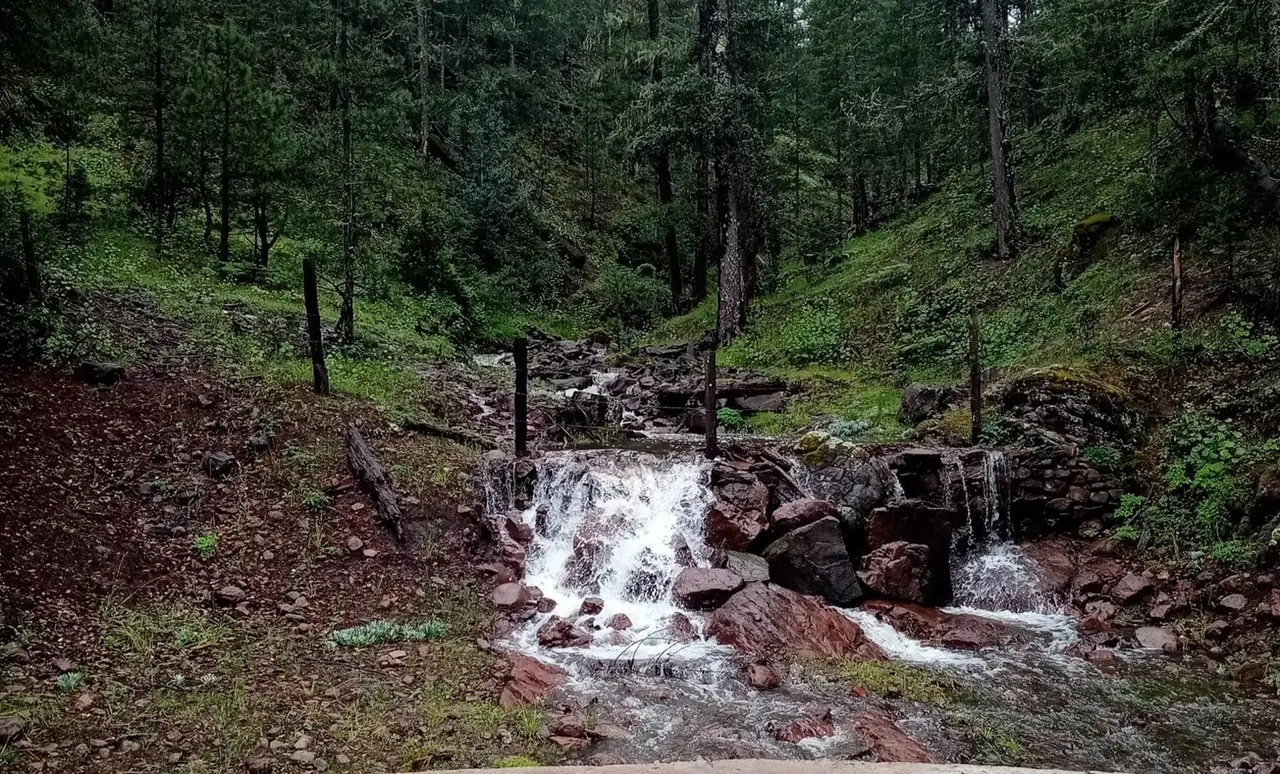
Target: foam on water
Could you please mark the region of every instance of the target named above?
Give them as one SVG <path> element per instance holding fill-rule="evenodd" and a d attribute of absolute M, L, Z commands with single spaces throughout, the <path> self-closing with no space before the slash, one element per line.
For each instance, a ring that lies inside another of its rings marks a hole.
<path fill-rule="evenodd" d="M 843 614 L 857 623 L 867 637 L 894 659 L 916 664 L 943 667 L 968 667 L 979 666 L 986 662 L 974 655 L 927 645 L 900 632 L 870 613 L 857 609 L 841 609 Z"/>

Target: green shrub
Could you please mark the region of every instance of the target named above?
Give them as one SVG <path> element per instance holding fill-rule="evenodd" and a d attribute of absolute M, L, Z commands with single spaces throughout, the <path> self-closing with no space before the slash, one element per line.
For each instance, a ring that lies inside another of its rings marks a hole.
<path fill-rule="evenodd" d="M 1091 462 L 1101 470 L 1110 471 L 1120 470 L 1122 458 L 1120 451 L 1110 446 L 1092 446 L 1084 448 L 1082 453 L 1085 459 Z"/>
<path fill-rule="evenodd" d="M 517 756 L 510 756 L 498 759 L 494 763 L 494 768 L 527 768 L 540 766 L 539 762 L 529 757 L 516 755 Z"/>
<path fill-rule="evenodd" d="M 218 538 L 216 533 L 210 531 L 201 534 L 193 539 L 193 549 L 202 561 L 208 561 L 215 555 L 218 543 Z"/>
<path fill-rule="evenodd" d="M 1255 545 L 1249 541 L 1239 540 L 1229 540 L 1218 543 L 1212 548 L 1211 555 L 1215 561 L 1233 570 L 1241 571 L 1250 569 L 1256 563 L 1258 551 Z"/>
<path fill-rule="evenodd" d="M 718 409 L 716 416 L 716 420 L 719 425 L 731 429 L 738 429 L 744 426 L 745 420 L 742 414 L 738 410 L 726 407 Z"/>
<path fill-rule="evenodd" d="M 648 328 L 658 321 L 669 311 L 671 303 L 669 289 L 665 282 L 655 277 L 652 267 L 646 265 L 638 269 L 608 262 L 583 289 L 581 294 L 594 319 L 605 321 L 608 326 L 623 330 L 640 330 Z"/>
<path fill-rule="evenodd" d="M 65 693 L 73 692 L 80 689 L 85 684 L 85 677 L 83 673 L 78 671 L 60 673 L 55 679 L 55 684 L 58 690 Z"/>

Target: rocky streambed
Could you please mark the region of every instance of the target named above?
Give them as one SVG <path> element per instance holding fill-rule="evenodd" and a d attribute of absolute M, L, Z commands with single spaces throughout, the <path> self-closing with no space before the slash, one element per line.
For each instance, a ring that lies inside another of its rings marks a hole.
<path fill-rule="evenodd" d="M 825 437 L 810 437 L 792 459 L 769 449 L 737 452 L 713 464 L 691 457 L 602 450 L 493 464 L 488 504 L 495 532 L 494 599 L 505 614 L 494 641 L 509 651 L 513 668 L 502 700 L 510 706 L 546 701 L 558 710 L 545 732 L 576 755 L 599 762 L 738 757 L 825 757 L 915 761 L 980 761 L 1145 772 L 1205 771 L 1253 752 L 1274 760 L 1280 740 L 1274 693 L 1186 653 L 1188 642 L 1169 627 L 1126 625 L 1125 605 L 1154 603 L 1162 581 L 1133 573 L 1098 546 L 1059 538 L 1019 543 L 1028 532 L 1025 482 L 1033 476 L 1085 489 L 1062 514 L 1087 521 L 1111 483 L 1082 462 L 1038 474 L 1029 459 L 982 450 L 856 448 Z"/>

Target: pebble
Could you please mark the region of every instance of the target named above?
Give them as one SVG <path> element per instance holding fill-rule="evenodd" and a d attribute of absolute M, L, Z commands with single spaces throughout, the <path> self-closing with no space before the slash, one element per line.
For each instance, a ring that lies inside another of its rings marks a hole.
<path fill-rule="evenodd" d="M 313 738 L 309 735 L 303 734 L 295 741 L 294 746 L 296 750 L 305 750 L 311 746 L 313 742 Z"/>
<path fill-rule="evenodd" d="M 363 549 L 364 545 L 363 541 L 359 537 L 353 536 L 346 540 L 347 549 L 353 553 L 359 552 Z"/>
<path fill-rule="evenodd" d="M 338 754 L 335 759 L 339 764 L 343 765 L 347 765 L 351 763 L 351 758 L 345 754 Z"/>
<path fill-rule="evenodd" d="M 288 756 L 292 760 L 304 765 L 312 764 L 316 759 L 316 755 L 314 752 L 307 750 L 297 750 Z"/>

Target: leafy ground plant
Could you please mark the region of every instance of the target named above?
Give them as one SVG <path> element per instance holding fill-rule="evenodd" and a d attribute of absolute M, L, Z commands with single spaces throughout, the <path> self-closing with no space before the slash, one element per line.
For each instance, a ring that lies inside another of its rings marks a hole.
<path fill-rule="evenodd" d="M 358 626 L 336 630 L 330 634 L 330 643 L 340 647 L 367 647 L 372 645 L 435 640 L 441 639 L 447 634 L 447 627 L 441 622 L 434 619 L 428 619 L 412 624 L 404 624 L 383 620 L 377 620 Z"/>
<path fill-rule="evenodd" d="M 209 531 L 197 536 L 193 541 L 193 549 L 202 561 L 208 561 L 213 558 L 216 552 L 218 543 L 218 538 L 216 533 Z"/>

